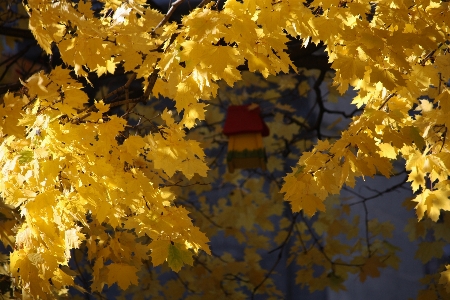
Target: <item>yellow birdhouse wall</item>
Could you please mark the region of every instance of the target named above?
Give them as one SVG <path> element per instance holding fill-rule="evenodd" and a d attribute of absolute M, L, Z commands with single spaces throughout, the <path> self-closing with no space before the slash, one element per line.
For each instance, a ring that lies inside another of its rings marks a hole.
<path fill-rule="evenodd" d="M 243 133 L 229 136 L 228 149 L 228 153 L 227 157 L 228 167 L 229 172 L 234 172 L 235 169 L 245 169 L 260 168 L 266 171 L 265 155 L 263 145 L 262 137 L 261 133 Z"/>

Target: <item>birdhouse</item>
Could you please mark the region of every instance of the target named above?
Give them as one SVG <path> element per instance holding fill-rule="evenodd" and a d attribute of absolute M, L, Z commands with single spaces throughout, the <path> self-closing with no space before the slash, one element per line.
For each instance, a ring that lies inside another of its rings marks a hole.
<path fill-rule="evenodd" d="M 260 168 L 266 171 L 266 159 L 265 150 L 263 145 L 262 136 L 269 136 L 269 129 L 261 117 L 259 105 L 254 104 L 249 105 L 229 106 L 223 132 L 229 138 L 227 159 L 228 169 L 231 174 L 236 169 L 243 169 Z"/>

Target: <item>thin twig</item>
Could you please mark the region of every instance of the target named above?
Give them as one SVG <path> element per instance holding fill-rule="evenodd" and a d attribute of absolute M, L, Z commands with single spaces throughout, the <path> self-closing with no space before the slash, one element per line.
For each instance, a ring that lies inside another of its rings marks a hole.
<path fill-rule="evenodd" d="M 279 252 L 277 258 L 275 262 L 272 266 L 271 268 L 260 283 L 256 286 L 254 288 L 252 292 L 251 299 L 255 299 L 254 298 L 256 292 L 264 283 L 270 276 L 273 272 L 274 270 L 281 260 L 283 252 L 284 249 L 292 234 L 293 229 L 295 225 L 297 217 L 299 216 L 299 214 L 295 214 L 291 222 L 290 226 L 288 230 L 288 233 L 286 237 L 280 246 L 268 252 L 271 253 L 274 251 L 279 250 Z"/>
<path fill-rule="evenodd" d="M 348 206 L 352 206 L 354 205 L 363 203 L 370 200 L 375 199 L 382 196 L 387 193 L 389 193 L 396 190 L 401 187 L 405 184 L 408 178 L 408 176 L 406 176 L 401 182 L 390 187 L 382 191 L 378 191 L 370 189 L 371 191 L 376 193 L 375 195 L 368 197 L 363 197 L 357 193 L 351 190 L 344 187 L 344 189 L 362 199 L 362 200 L 348 204 Z"/>
<path fill-rule="evenodd" d="M 212 1 L 210 0 L 204 0 L 201 2 L 200 3 L 200 4 L 196 7 L 201 8 L 203 7 Z"/>
<path fill-rule="evenodd" d="M 177 278 L 185 288 L 187 290 L 191 293 L 193 294 L 197 294 L 196 291 L 190 288 L 188 283 L 182 280 L 181 276 L 178 273 L 174 272 Z"/>
<path fill-rule="evenodd" d="M 369 233 L 369 222 L 368 211 L 366 202 L 363 202 L 364 212 L 365 212 L 364 215 L 365 233 L 366 239 L 366 244 L 368 252 L 368 256 L 371 257 L 372 255 L 370 246 Z"/>
<path fill-rule="evenodd" d="M 10 67 L 14 65 L 19 59 L 29 51 L 31 47 L 35 45 L 35 43 L 31 44 L 30 44 L 23 49 L 19 52 L 12 56 L 6 59 L 2 62 L 1 61 L 0 66 L 4 64 L 6 64 L 5 69 L 0 77 L 0 81 L 2 81 L 7 73 Z"/>
<path fill-rule="evenodd" d="M 164 25 L 166 23 L 167 23 L 170 18 L 176 9 L 184 0 L 178 0 L 174 2 L 173 2 L 169 10 L 164 17 L 160 22 L 152 31 L 153 35 L 155 33 L 157 29 Z"/>
<path fill-rule="evenodd" d="M 268 252 L 269 254 L 275 252 L 277 250 L 278 250 L 282 249 L 289 239 L 292 233 L 294 227 L 296 223 L 296 219 L 298 216 L 298 214 L 295 214 L 293 218 L 289 227 L 287 236 L 286 237 L 280 245 L 280 246 L 277 247 L 273 249 Z"/>
<path fill-rule="evenodd" d="M 111 103 L 109 105 L 110 108 L 119 106 L 127 104 L 134 103 L 145 102 L 146 99 L 145 99 L 144 95 L 139 97 L 126 100 L 119 101 Z"/>
<path fill-rule="evenodd" d="M 389 100 L 395 96 L 396 96 L 396 93 L 395 92 L 389 95 L 388 96 L 383 102 L 382 105 L 377 109 L 380 110 L 386 105 L 386 104 Z"/>
<path fill-rule="evenodd" d="M 440 43 L 437 48 L 438 49 L 435 49 L 429 52 L 421 62 L 420 60 L 420 64 L 423 66 L 425 65 L 426 61 L 427 61 L 434 55 L 436 51 L 440 49 L 443 44 L 444 43 Z"/>
<path fill-rule="evenodd" d="M 190 202 L 186 200 L 183 201 L 191 206 L 198 212 L 213 225 L 218 228 L 224 228 L 224 227 L 218 224 L 214 221 L 213 221 L 211 217 L 210 217 L 199 208 L 195 206 L 195 205 Z"/>
<path fill-rule="evenodd" d="M 113 96 L 117 95 L 121 92 L 124 91 L 128 91 L 126 90 L 130 88 L 129 87 L 134 79 L 136 78 L 136 74 L 134 73 L 132 73 L 132 74 L 125 85 L 118 88 L 107 94 L 104 98 L 104 100 L 105 100 Z"/>
<path fill-rule="evenodd" d="M 320 86 L 322 83 L 325 77 L 326 71 L 322 70 L 321 70 L 319 75 L 315 83 L 314 84 L 313 88 L 316 94 L 316 102 L 319 106 L 320 111 L 319 112 L 315 126 L 315 128 L 317 132 L 317 138 L 320 140 L 322 137 L 321 132 L 321 128 L 324 112 L 325 114 L 325 109 L 322 97 Z"/>

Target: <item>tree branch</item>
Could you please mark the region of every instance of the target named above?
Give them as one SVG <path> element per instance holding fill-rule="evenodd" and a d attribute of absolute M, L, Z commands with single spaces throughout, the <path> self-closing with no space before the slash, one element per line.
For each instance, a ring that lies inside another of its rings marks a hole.
<path fill-rule="evenodd" d="M 184 2 L 184 0 L 178 0 L 174 2 L 173 2 L 169 10 L 165 16 L 160 22 L 152 31 L 152 33 L 155 33 L 155 31 L 169 21 L 169 20 L 173 13 L 180 4 Z"/>
<path fill-rule="evenodd" d="M 281 260 L 283 252 L 284 249 L 292 234 L 294 226 L 295 226 L 297 217 L 299 216 L 298 212 L 297 214 L 294 214 L 293 218 L 289 227 L 287 236 L 286 237 L 280 246 L 268 252 L 271 253 L 274 251 L 279 250 L 279 252 L 277 258 L 275 262 L 272 266 L 271 268 L 260 283 L 255 287 L 254 288 L 252 292 L 251 299 L 255 299 L 254 298 L 256 292 L 264 283 L 270 276 L 273 272 L 274 270 Z"/>
<path fill-rule="evenodd" d="M 3 35 L 8 36 L 34 40 L 35 38 L 31 30 L 16 28 L 15 28 L 0 26 L 0 35 Z"/>
<path fill-rule="evenodd" d="M 316 101 L 319 106 L 319 113 L 315 127 L 315 128 L 317 132 L 317 138 L 320 140 L 322 138 L 321 131 L 321 126 L 323 118 L 324 112 L 325 114 L 325 109 L 320 88 L 320 86 L 324 80 L 326 71 L 322 69 L 319 75 L 319 76 L 314 84 L 313 88 L 316 93 Z"/>
<path fill-rule="evenodd" d="M 196 7 L 201 8 L 203 7 L 212 1 L 210 0 L 204 0 Z"/>

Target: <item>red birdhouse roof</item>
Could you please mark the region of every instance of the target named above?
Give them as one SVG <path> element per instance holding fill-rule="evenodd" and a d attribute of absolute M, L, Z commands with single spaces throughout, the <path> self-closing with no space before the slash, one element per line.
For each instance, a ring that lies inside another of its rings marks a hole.
<path fill-rule="evenodd" d="M 260 114 L 260 110 L 259 106 L 253 107 L 253 108 L 248 105 L 242 105 L 236 106 L 232 105 L 228 107 L 227 115 L 224 126 L 223 133 L 228 136 L 231 135 L 243 133 L 255 133 L 260 132 L 264 136 L 269 136 L 269 129 L 262 119 Z"/>

